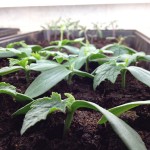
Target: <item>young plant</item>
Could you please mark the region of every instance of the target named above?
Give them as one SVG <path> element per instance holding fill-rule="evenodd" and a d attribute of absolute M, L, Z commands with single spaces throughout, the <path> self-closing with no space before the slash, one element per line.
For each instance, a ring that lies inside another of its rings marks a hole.
<path fill-rule="evenodd" d="M 109 122 L 113 129 L 127 147 L 128 149 L 133 150 L 146 150 L 146 149 L 145 145 L 140 137 L 137 132 L 128 125 L 122 120 L 115 116 L 113 113 L 120 114 L 124 111 L 120 111 L 119 106 L 115 110 L 117 111 L 110 112 L 98 105 L 94 103 L 83 100 L 75 100 L 75 99 L 71 94 L 67 93 L 65 93 L 66 99 L 61 100 L 61 95 L 57 93 L 52 93 L 51 97 L 46 97 L 35 100 L 25 106 L 14 113 L 13 116 L 19 115 L 21 114 L 25 114 L 25 116 L 22 127 L 21 131 L 21 135 L 23 135 L 29 128 L 33 126 L 38 122 L 42 120 L 45 120 L 48 116 L 49 115 L 56 111 L 60 111 L 66 113 L 67 115 L 66 120 L 65 118 L 64 132 L 64 136 L 66 135 L 71 125 L 72 119 L 73 121 L 73 116 L 75 111 L 80 108 L 88 108 L 99 112 L 103 114 L 105 116 L 97 123 L 101 124 L 107 121 Z M 128 110 L 133 107 L 134 104 L 135 108 L 136 106 L 144 104 L 150 104 L 150 101 L 146 101 L 142 102 L 137 103 L 128 105 L 120 106 L 125 109 L 123 110 Z"/>
<path fill-rule="evenodd" d="M 61 81 L 64 79 L 68 79 L 70 84 L 70 77 L 71 79 L 73 75 L 79 75 L 77 76 L 92 78 L 93 80 L 93 75 L 90 74 L 79 70 L 74 68 L 74 64 L 70 63 L 68 63 L 60 64 L 53 61 L 45 60 L 40 60 L 42 61 L 37 61 L 37 63 L 34 63 L 29 66 L 29 68 L 30 70 L 39 71 L 42 73 L 37 77 L 35 79 L 29 86 L 26 91 L 25 94 L 33 98 L 38 96 L 44 93 Z M 69 79 L 68 77 L 69 75 Z"/>
<path fill-rule="evenodd" d="M 145 53 L 138 53 L 131 55 L 125 54 L 120 56 L 116 59 L 103 64 L 96 69 L 93 73 L 95 74 L 94 79 L 93 87 L 95 90 L 97 86 L 103 81 L 107 79 L 113 83 L 115 83 L 116 80 L 119 74 L 121 74 L 122 79 L 122 83 L 121 84 L 123 88 L 125 88 L 126 80 L 125 82 L 126 76 L 126 72 L 128 71 L 137 79 L 148 86 L 150 86 L 150 71 L 144 69 L 140 67 L 134 66 L 128 66 L 131 64 L 137 62 L 138 58 L 140 60 L 142 58 L 146 60 L 148 59 L 146 55 L 143 54 Z"/>
<path fill-rule="evenodd" d="M 58 41 L 54 41 L 50 43 L 53 45 L 44 48 L 44 49 L 41 50 L 44 51 L 56 49 L 60 51 L 62 51 L 62 49 L 64 49 L 68 51 L 70 53 L 77 54 L 79 52 L 79 48 L 75 47 L 76 46 L 71 46 L 71 44 L 78 44 L 82 45 L 82 40 L 83 42 L 84 38 L 77 38 L 79 39 L 70 40 L 66 39 Z"/>
<path fill-rule="evenodd" d="M 37 45 L 27 45 L 24 41 L 21 41 L 17 42 L 11 43 L 6 46 L 6 48 L 0 48 L 0 58 L 4 58 L 17 57 L 19 59 L 31 56 L 33 52 L 34 53 L 35 53 L 41 50 L 42 48 L 41 46 Z"/>
<path fill-rule="evenodd" d="M 102 29 L 103 27 L 103 23 L 101 24 L 97 23 L 93 23 L 93 30 L 94 28 L 97 32 L 97 38 L 98 36 L 101 40 L 103 37 Z"/>

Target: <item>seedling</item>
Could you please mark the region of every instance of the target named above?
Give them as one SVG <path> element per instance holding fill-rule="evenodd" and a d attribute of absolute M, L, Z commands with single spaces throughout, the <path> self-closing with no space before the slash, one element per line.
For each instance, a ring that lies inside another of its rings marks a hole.
<path fill-rule="evenodd" d="M 42 51 L 49 50 L 58 49 L 56 50 L 62 51 L 62 49 L 64 49 L 68 51 L 70 53 L 77 54 L 79 52 L 79 48 L 72 46 L 70 45 L 73 44 L 81 44 L 82 46 L 82 40 L 83 42 L 84 38 L 77 38 L 79 39 L 70 40 L 66 39 L 58 41 L 54 41 L 50 43 L 53 45 L 44 48 L 43 50 L 42 48 Z"/>
<path fill-rule="evenodd" d="M 29 86 L 26 91 L 25 94 L 33 98 L 38 96 L 44 93 L 61 81 L 64 79 L 68 79 L 69 84 L 72 81 L 70 81 L 73 75 L 79 75 L 77 76 L 92 78 L 92 80 L 94 76 L 86 72 L 82 71 L 79 70 L 74 68 L 74 64 L 70 63 L 60 64 L 52 61 L 44 60 L 40 60 L 42 61 L 37 61 L 37 63 L 33 64 L 30 65 L 30 70 L 39 71 L 41 71 L 41 74 L 36 78 L 35 79 Z"/>
<path fill-rule="evenodd" d="M 126 82 L 125 80 L 126 76 L 126 72 L 128 71 L 137 79 L 143 83 L 150 87 L 150 73 L 149 71 L 144 69 L 140 67 L 132 66 L 128 66 L 131 64 L 141 58 L 146 59 L 148 58 L 146 57 L 144 57 L 142 52 L 142 56 L 141 57 L 141 53 L 137 53 L 133 55 L 122 55 L 116 59 L 109 62 L 103 64 L 96 69 L 93 73 L 95 74 L 94 79 L 93 88 L 96 89 L 96 88 L 100 83 L 106 79 L 107 79 L 113 83 L 115 83 L 116 80 L 119 74 L 121 74 L 122 79 L 122 83 L 121 84 L 124 89 L 125 87 Z"/>
<path fill-rule="evenodd" d="M 150 101 L 138 102 L 132 103 L 122 106 L 118 106 L 117 108 L 113 109 L 113 113 L 110 112 L 98 105 L 94 103 L 83 100 L 75 100 L 75 99 L 71 94 L 67 93 L 64 94 L 67 98 L 62 100 L 60 94 L 56 93 L 53 92 L 51 96 L 52 97 L 46 97 L 35 100 L 25 106 L 14 113 L 13 116 L 19 115 L 21 114 L 25 114 L 25 116 L 22 127 L 21 131 L 21 135 L 23 135 L 29 128 L 33 126 L 38 122 L 42 120 L 45 120 L 48 116 L 49 115 L 56 111 L 60 111 L 66 113 L 67 115 L 65 122 L 64 129 L 64 136 L 66 135 L 71 125 L 72 119 L 73 121 L 73 116 L 75 111 L 80 108 L 88 108 L 99 112 L 103 114 L 105 116 L 97 123 L 101 124 L 107 121 L 109 122 L 113 129 L 116 133 L 121 139 L 128 148 L 128 149 L 133 150 L 146 150 L 146 149 L 145 145 L 140 137 L 137 132 L 128 125 L 122 120 L 115 116 L 114 114 L 120 114 L 124 112 L 124 111 L 143 104 L 150 104 Z M 118 108 L 124 108 L 123 111 L 122 111 Z M 125 134 L 122 133 L 127 133 Z"/>

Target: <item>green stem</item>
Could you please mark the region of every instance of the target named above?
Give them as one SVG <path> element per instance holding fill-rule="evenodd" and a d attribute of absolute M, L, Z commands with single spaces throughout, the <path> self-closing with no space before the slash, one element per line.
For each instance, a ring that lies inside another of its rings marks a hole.
<path fill-rule="evenodd" d="M 64 30 L 62 28 L 60 32 L 61 32 L 60 39 L 60 41 L 63 41 L 63 36 Z"/>
<path fill-rule="evenodd" d="M 67 81 L 68 85 L 71 85 L 72 83 L 72 74 L 69 74 L 68 76 L 68 80 Z"/>
<path fill-rule="evenodd" d="M 86 59 L 85 66 L 86 73 L 87 72 L 89 72 L 89 63 L 88 59 Z"/>
<path fill-rule="evenodd" d="M 71 123 L 73 119 L 74 111 L 70 112 L 68 112 L 67 115 L 65 122 L 63 134 L 63 137 L 65 137 L 71 125 Z"/>
<path fill-rule="evenodd" d="M 126 73 L 127 71 L 128 70 L 124 69 L 121 71 L 121 75 L 122 79 L 121 84 L 122 88 L 125 88 L 126 80 Z"/>
<path fill-rule="evenodd" d="M 30 71 L 28 70 L 26 70 L 25 73 L 27 83 L 29 83 L 30 75 Z"/>

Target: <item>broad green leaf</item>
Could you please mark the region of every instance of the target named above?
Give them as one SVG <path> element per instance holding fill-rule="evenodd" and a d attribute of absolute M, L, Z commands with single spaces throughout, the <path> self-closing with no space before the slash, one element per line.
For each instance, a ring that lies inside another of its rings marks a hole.
<path fill-rule="evenodd" d="M 150 71 L 144 69 L 139 67 L 134 66 L 131 66 L 127 67 L 127 68 L 134 77 L 143 83 L 150 87 Z"/>
<path fill-rule="evenodd" d="M 148 61 L 149 63 L 150 59 L 150 55 L 146 55 L 144 56 L 138 57 L 138 60 L 141 61 Z"/>
<path fill-rule="evenodd" d="M 46 60 L 44 61 L 37 61 L 37 63 L 34 63 L 30 64 L 29 68 L 30 70 L 39 71 L 45 71 L 51 69 L 60 65 L 60 64 L 57 63 L 53 61 Z"/>
<path fill-rule="evenodd" d="M 16 96 L 16 87 L 15 87 L 12 85 L 8 83 L 2 82 L 0 82 L 0 94 L 3 93 L 4 94 L 8 94 L 12 96 Z"/>
<path fill-rule="evenodd" d="M 99 53 L 95 54 L 93 54 L 89 56 L 89 61 L 95 61 L 99 60 L 99 61 L 104 58 L 108 58 L 106 55 Z"/>
<path fill-rule="evenodd" d="M 17 56 L 21 57 L 19 58 L 27 57 L 31 56 L 32 50 L 30 47 L 24 47 L 26 48 L 23 47 L 16 49 L 21 52 L 21 54 L 17 54 Z"/>
<path fill-rule="evenodd" d="M 7 50 L 7 48 L 0 48 L 0 58 L 5 58 L 12 57 L 16 56 L 16 54 L 12 52 Z"/>
<path fill-rule="evenodd" d="M 51 97 L 52 98 L 49 98 L 47 97 L 36 100 L 33 104 L 31 104 L 30 108 L 31 108 L 26 114 L 24 119 L 23 124 L 21 131 L 21 135 L 22 134 L 29 128 L 34 125 L 38 122 L 42 120 L 45 120 L 47 117 L 47 115 L 55 111 L 59 110 L 63 112 L 65 112 L 66 106 L 65 101 L 61 100 L 61 98 L 58 93 L 53 93 Z"/>
<path fill-rule="evenodd" d="M 79 49 L 78 48 L 73 46 L 66 45 L 61 47 L 63 48 L 70 52 L 70 53 L 77 54 L 79 53 Z"/>
<path fill-rule="evenodd" d="M 73 111 L 74 111 L 79 108 L 84 107 L 84 108 L 88 108 L 96 110 L 100 112 L 105 116 L 112 127 L 113 129 L 116 133 L 121 139 L 127 147 L 130 150 L 147 150 L 145 145 L 141 138 L 135 130 L 133 129 L 122 120 L 120 119 L 110 112 L 101 107 L 94 103 L 80 100 L 73 103 L 72 106 Z"/>
<path fill-rule="evenodd" d="M 35 53 L 40 51 L 41 49 L 42 51 L 42 47 L 39 45 L 29 45 L 27 46 L 33 50 L 31 51 Z"/>
<path fill-rule="evenodd" d="M 117 44 L 115 43 L 116 44 L 111 44 L 107 45 L 100 49 L 105 50 L 109 50 L 114 52 L 114 56 L 118 56 L 124 54 L 133 54 L 137 52 L 138 51 L 136 51 L 133 49 L 124 45 Z"/>
<path fill-rule="evenodd" d="M 36 97 L 44 93 L 54 86 L 62 80 L 71 73 L 71 71 L 66 69 L 64 66 L 57 66 L 57 67 L 50 69 L 41 73 L 30 85 L 27 89 L 25 93 L 25 95 L 26 95 L 32 98 Z"/>
<path fill-rule="evenodd" d="M 110 112 L 118 116 L 119 116 L 125 112 L 133 108 L 137 107 L 141 105 L 150 105 L 150 100 L 145 100 L 147 101 L 138 101 L 132 102 L 117 106 L 113 108 L 109 109 Z M 103 124 L 107 122 L 107 121 L 106 117 L 103 116 L 99 121 L 98 123 L 101 124 Z"/>
<path fill-rule="evenodd" d="M 95 77 L 94 78 L 93 88 L 96 89 L 97 86 L 103 81 L 107 79 L 111 81 L 113 83 L 115 83 L 117 76 L 120 74 L 121 68 L 120 66 L 117 66 L 113 63 L 106 63 L 104 64 L 103 64 L 97 68 L 95 73 L 96 73 Z"/>
<path fill-rule="evenodd" d="M 82 71 L 75 69 L 74 68 L 73 73 L 79 76 L 84 77 L 92 78 L 93 80 L 94 76 L 92 74 Z"/>
<path fill-rule="evenodd" d="M 85 64 L 87 57 L 83 56 L 85 57 L 77 57 L 71 62 L 75 69 L 79 69 Z"/>
<path fill-rule="evenodd" d="M 23 69 L 23 67 L 19 66 L 11 66 L 9 67 L 4 67 L 0 69 L 0 76 L 6 75 L 17 71 Z"/>

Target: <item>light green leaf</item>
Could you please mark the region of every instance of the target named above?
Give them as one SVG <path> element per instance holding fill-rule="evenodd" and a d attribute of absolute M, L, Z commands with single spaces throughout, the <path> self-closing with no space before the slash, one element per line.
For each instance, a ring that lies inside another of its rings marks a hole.
<path fill-rule="evenodd" d="M 30 70 L 39 71 L 45 71 L 51 69 L 60 65 L 60 64 L 57 63 L 53 61 L 45 60 L 44 61 L 40 60 L 42 61 L 37 61 L 37 63 L 34 63 L 30 64 L 29 68 Z"/>
<path fill-rule="evenodd" d="M 33 99 L 24 94 L 20 93 L 17 92 L 15 97 L 16 101 L 21 102 L 28 102 L 33 101 Z"/>
<path fill-rule="evenodd" d="M 150 100 L 145 100 L 147 101 L 138 101 L 132 102 L 117 106 L 113 108 L 109 109 L 110 112 L 118 116 L 119 116 L 125 112 L 133 108 L 137 107 L 141 105 L 150 105 Z M 106 117 L 103 116 L 99 121 L 98 123 L 101 124 L 103 124 L 107 122 L 107 121 Z"/>
<path fill-rule="evenodd" d="M 13 52 L 7 50 L 7 48 L 0 48 L 0 58 L 4 58 L 13 57 L 17 55 Z"/>
<path fill-rule="evenodd" d="M 77 57 L 71 62 L 75 69 L 79 69 L 85 64 L 87 57 L 85 56 L 83 57 Z"/>
<path fill-rule="evenodd" d="M 92 78 L 93 80 L 94 76 L 92 74 L 82 71 L 75 69 L 74 68 L 73 73 L 79 76 L 84 77 Z"/>
<path fill-rule="evenodd" d="M 113 129 L 116 133 L 121 139 L 127 147 L 130 150 L 147 150 L 145 145 L 141 138 L 135 130 L 133 129 L 122 120 L 120 119 L 110 112 L 101 107 L 94 103 L 85 101 L 83 100 L 78 100 L 72 104 L 72 107 L 73 111 L 74 111 L 79 108 L 84 107 L 84 108 L 88 108 L 96 110 L 100 112 L 105 116 L 112 127 Z"/>
<path fill-rule="evenodd" d="M 3 93 L 4 94 L 8 94 L 12 96 L 15 96 L 16 94 L 16 87 L 15 87 L 12 85 L 8 83 L 2 82 L 0 82 L 0 94 Z"/>
<path fill-rule="evenodd" d="M 95 73 L 96 73 L 95 77 L 94 78 L 93 88 L 96 89 L 97 86 L 103 81 L 107 79 L 111 81 L 113 83 L 115 83 L 117 76 L 120 74 L 121 68 L 120 66 L 117 66 L 113 63 L 106 63 L 104 64 L 103 64 L 97 68 Z"/>
<path fill-rule="evenodd" d="M 79 49 L 78 48 L 73 46 L 66 45 L 61 47 L 64 48 L 70 52 L 70 53 L 77 54 L 79 53 Z"/>
<path fill-rule="evenodd" d="M 57 66 L 57 67 L 50 69 L 41 73 L 30 85 L 27 89 L 25 93 L 28 96 L 32 98 L 36 97 L 44 93 L 54 86 L 62 80 L 71 73 L 71 71 L 66 69 L 64 66 Z"/>
<path fill-rule="evenodd" d="M 42 120 L 45 120 L 47 117 L 47 115 L 55 111 L 59 110 L 63 112 L 65 112 L 66 106 L 65 101 L 61 100 L 61 98 L 59 94 L 55 93 L 53 93 L 51 97 L 52 98 L 49 98 L 47 97 L 36 100 L 30 107 L 31 109 L 29 110 L 25 116 L 23 123 L 22 129 L 21 130 L 21 134 L 22 134 L 29 128 L 34 125 L 38 122 Z"/>
<path fill-rule="evenodd" d="M 133 54 L 137 52 L 138 51 L 136 51 L 133 49 L 124 45 L 117 44 L 115 43 L 116 44 L 111 44 L 107 45 L 100 49 L 105 50 L 110 50 L 114 52 L 114 56 L 118 56 L 124 54 Z"/>
<path fill-rule="evenodd" d="M 23 67 L 19 66 L 11 66 L 9 67 L 4 67 L 0 69 L 0 76 L 6 75 L 17 71 L 23 69 Z"/>
<path fill-rule="evenodd" d="M 143 83 L 150 87 L 150 71 L 144 69 L 139 67 L 134 66 L 130 66 L 126 68 L 131 72 L 131 73 L 134 77 Z"/>

